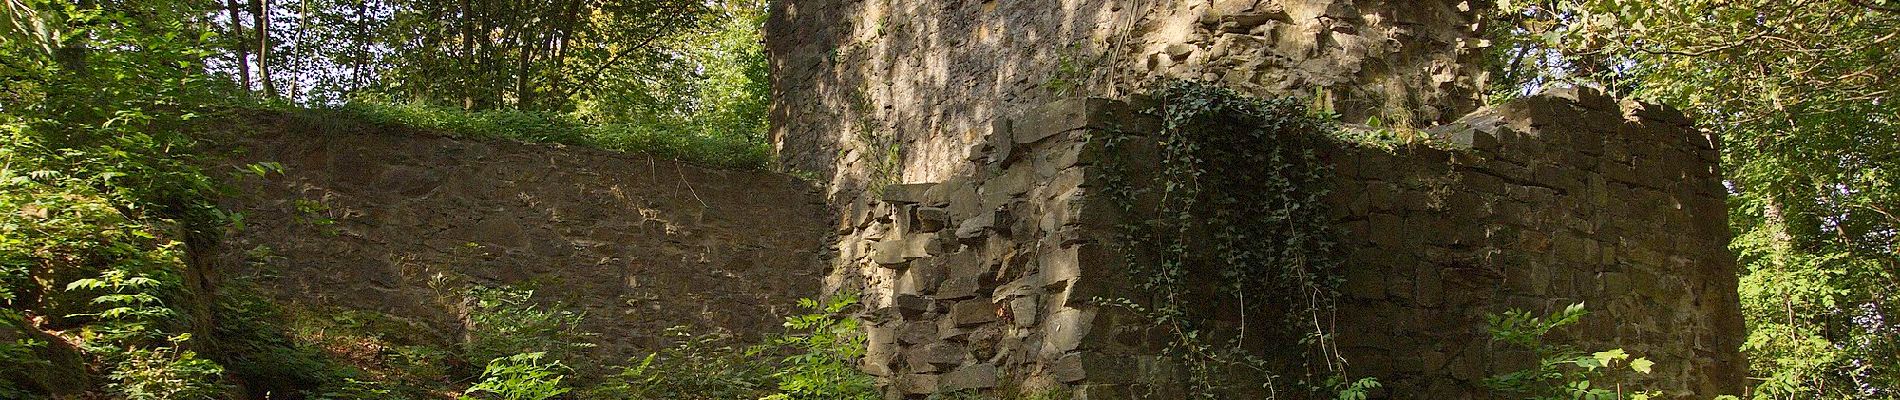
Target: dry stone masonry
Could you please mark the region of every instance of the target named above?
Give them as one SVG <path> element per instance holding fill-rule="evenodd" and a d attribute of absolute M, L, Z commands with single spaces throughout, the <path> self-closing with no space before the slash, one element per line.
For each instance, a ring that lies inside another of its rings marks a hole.
<path fill-rule="evenodd" d="M 1744 368 L 1737 353 L 1740 324 L 1714 143 L 1674 110 L 1640 103 L 1617 103 L 1589 90 L 1565 90 L 1491 107 L 1426 133 L 1441 146 L 1410 145 L 1392 149 L 1347 145 L 1321 150 L 1337 179 L 1330 216 L 1344 233 L 1348 269 L 1334 333 L 1353 373 L 1378 378 L 1400 398 L 1482 398 L 1481 379 L 1523 367 L 1525 354 L 1488 339 L 1484 316 L 1513 308 L 1544 312 L 1582 301 L 1598 312 L 1566 339 L 1590 348 L 1619 347 L 1658 362 L 1647 387 L 1681 395 L 1736 393 Z M 1158 350 L 1158 338 L 1134 315 L 1098 305 L 1090 299 L 1139 296 L 1122 255 L 1105 243 L 1122 217 L 1095 191 L 1105 172 L 1092 166 L 1108 158 L 1137 165 L 1160 165 L 1152 152 L 1103 153 L 1103 129 L 1153 128 L 1157 123 L 1123 102 L 1071 98 L 998 122 L 982 144 L 960 161 L 969 173 L 930 183 L 892 184 L 845 206 L 834 287 L 864 291 L 870 348 L 863 369 L 882 378 L 893 398 L 972 390 L 1034 393 L 1063 388 L 1079 398 L 1170 398 L 1180 395 L 1181 368 Z M 1190 277 L 1198 285 L 1219 285 L 1215 276 Z"/>
<path fill-rule="evenodd" d="M 1512 309 L 1547 312 L 1582 301 L 1595 314 L 1554 338 L 1594 349 L 1619 347 L 1658 363 L 1642 385 L 1674 395 L 1704 398 L 1739 392 L 1744 366 L 1738 352 L 1741 329 L 1716 143 L 1667 107 L 1611 99 L 1590 90 L 1567 89 L 1480 108 L 1480 2 L 1445 0 L 1122 0 L 990 1 L 788 0 L 774 3 L 766 42 L 774 75 L 773 138 L 783 166 L 822 177 L 838 224 L 827 291 L 861 293 L 870 348 L 861 368 L 879 377 L 891 399 L 970 391 L 994 394 L 1070 393 L 1077 399 L 1171 398 L 1183 395 L 1184 369 L 1157 349 L 1163 341 L 1134 315 L 1092 300 L 1142 297 L 1132 271 L 1157 255 L 1111 245 L 1115 225 L 1144 222 L 1153 216 L 1116 214 L 1101 192 L 1107 182 L 1154 180 L 1108 174 L 1102 162 L 1161 168 L 1158 151 L 1104 151 L 1106 134 L 1136 133 L 1131 149 L 1152 148 L 1158 123 L 1133 99 L 1174 78 L 1210 82 L 1255 96 L 1292 96 L 1355 123 L 1376 118 L 1424 140 L 1392 149 L 1342 142 L 1314 149 L 1331 170 L 1334 189 L 1324 202 L 1340 238 L 1344 272 L 1338 311 L 1327 320 L 1351 376 L 1376 376 L 1392 398 L 1489 398 L 1479 384 L 1488 375 L 1524 368 L 1529 356 L 1488 339 L 1484 316 Z M 1220 336 L 1249 315 L 1212 302 L 1188 314 L 1204 317 Z M 1189 275 L 1189 283 L 1218 285 L 1215 275 Z"/>
<path fill-rule="evenodd" d="M 1352 121 L 1370 116 L 1425 125 L 1452 120 L 1474 109 L 1482 74 L 1474 64 L 1482 51 L 1474 0 L 1088 0 L 990 1 L 798 0 L 774 2 L 766 40 L 777 94 L 772 111 L 773 135 L 785 166 L 829 178 L 835 200 L 842 201 L 881 178 L 900 173 L 903 182 L 941 181 L 955 174 L 956 158 L 981 142 L 991 122 L 1055 100 L 1087 94 L 1115 97 L 1166 78 L 1215 80 L 1257 95 L 1319 95 Z"/>
<path fill-rule="evenodd" d="M 826 235 L 825 205 L 809 185 L 778 173 L 711 169 L 647 156 L 569 147 L 455 139 L 400 128 L 290 115 L 257 115 L 236 139 L 217 141 L 241 147 L 220 171 L 263 162 L 281 163 L 282 173 L 233 175 L 228 183 L 239 191 L 225 199 L 227 208 L 244 214 L 247 227 L 228 236 L 219 250 L 218 280 L 251 280 L 281 304 L 344 315 L 380 315 L 412 325 L 422 343 L 447 348 L 457 344 L 467 320 L 456 288 L 466 284 L 533 287 L 539 304 L 563 303 L 584 314 L 580 329 L 599 335 L 588 359 L 573 363 L 591 373 L 667 345 L 666 328 L 683 325 L 700 334 L 721 331 L 752 338 L 779 332 L 783 317 L 798 313 L 797 300 L 819 292 Z M 454 286 L 445 288 L 436 282 L 446 276 Z"/>

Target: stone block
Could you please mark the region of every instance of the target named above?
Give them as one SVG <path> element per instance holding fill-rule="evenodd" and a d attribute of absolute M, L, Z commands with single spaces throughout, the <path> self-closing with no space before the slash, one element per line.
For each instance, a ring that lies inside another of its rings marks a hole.
<path fill-rule="evenodd" d="M 897 331 L 896 338 L 899 343 L 914 345 L 928 343 L 938 340 L 938 329 L 936 323 L 917 321 L 911 321 L 903 324 Z"/>
<path fill-rule="evenodd" d="M 957 327 L 965 327 L 998 321 L 997 309 L 995 305 L 986 299 L 972 299 L 958 302 L 951 307 L 949 317 Z"/>
<path fill-rule="evenodd" d="M 920 295 L 900 294 L 892 298 L 893 305 L 906 320 L 915 320 L 919 319 L 924 315 L 934 312 L 935 302 Z"/>
<path fill-rule="evenodd" d="M 904 353 L 904 358 L 910 372 L 930 372 L 948 370 L 964 363 L 968 355 L 968 351 L 960 346 L 943 342 L 937 342 L 918 346 L 914 346 Z"/>
<path fill-rule="evenodd" d="M 939 386 L 946 391 L 951 391 L 993 388 L 997 386 L 998 376 L 998 370 L 993 364 L 985 363 L 980 363 L 962 367 L 948 373 L 943 374 L 939 379 Z"/>
<path fill-rule="evenodd" d="M 1026 193 L 1040 183 L 1040 179 L 1032 168 L 1012 168 L 1005 171 L 1000 175 L 990 178 L 982 183 L 979 192 L 984 207 L 995 207 L 1008 204 L 1016 197 Z"/>
<path fill-rule="evenodd" d="M 1080 348 L 1087 338 L 1090 332 L 1093 313 L 1075 308 L 1064 308 L 1050 314 L 1041 324 L 1041 330 L 1044 336 L 1041 346 L 1041 358 L 1055 358 Z"/>
<path fill-rule="evenodd" d="M 900 294 L 933 294 L 944 279 L 944 268 L 934 263 L 919 263 L 911 263 L 911 264 L 900 272 L 894 285 L 894 292 Z"/>
<path fill-rule="evenodd" d="M 945 228 L 949 221 L 949 214 L 947 210 L 943 208 L 933 207 L 919 207 L 913 211 L 914 222 L 913 226 L 915 231 L 920 232 L 936 232 Z"/>
<path fill-rule="evenodd" d="M 968 276 L 952 276 L 943 280 L 941 284 L 935 292 L 935 298 L 943 300 L 958 300 L 971 298 L 975 296 L 980 288 L 976 277 Z"/>
<path fill-rule="evenodd" d="M 991 230 L 995 229 L 997 221 L 995 212 L 979 212 L 977 216 L 966 219 L 959 223 L 955 233 L 956 237 L 961 241 L 965 242 L 978 241 L 982 238 L 988 235 Z"/>
<path fill-rule="evenodd" d="M 1097 98 L 1070 98 L 1046 104 L 1030 110 L 1011 126 L 1015 143 L 1034 143 L 1055 135 L 1079 129 L 1090 127 L 1092 121 L 1099 125 L 1101 118 L 1090 118 L 1110 105 L 1108 100 Z"/>
<path fill-rule="evenodd" d="M 908 374 L 895 379 L 893 386 L 899 393 L 914 395 L 927 395 L 937 393 L 939 389 L 939 376 L 932 374 Z"/>
<path fill-rule="evenodd" d="M 1037 321 L 1040 299 L 1036 296 L 1021 296 L 1009 299 L 1009 307 L 1013 325 L 1017 327 L 1026 328 L 1034 326 Z"/>
<path fill-rule="evenodd" d="M 907 183 L 903 184 L 890 184 L 883 187 L 880 193 L 880 197 L 883 201 L 893 203 L 920 203 L 926 200 L 925 194 L 937 184 L 934 183 Z"/>
<path fill-rule="evenodd" d="M 1054 380 L 1064 383 L 1071 383 L 1083 380 L 1088 376 L 1083 360 L 1083 354 L 1069 354 L 1063 356 L 1047 366 L 1045 373 L 1051 376 Z"/>
<path fill-rule="evenodd" d="M 871 247 L 871 260 L 879 266 L 889 268 L 903 268 L 910 258 L 906 255 L 909 250 L 909 242 L 893 237 L 874 243 Z"/>
<path fill-rule="evenodd" d="M 1446 138 L 1452 145 L 1463 148 L 1486 152 L 1497 151 L 1500 147 L 1500 143 L 1492 134 L 1468 127 L 1461 128 L 1447 133 Z"/>

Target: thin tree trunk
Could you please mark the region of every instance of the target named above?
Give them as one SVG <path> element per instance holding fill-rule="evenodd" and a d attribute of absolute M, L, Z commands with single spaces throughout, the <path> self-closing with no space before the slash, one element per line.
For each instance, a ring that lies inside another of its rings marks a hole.
<path fill-rule="evenodd" d="M 249 43 L 243 27 L 244 22 L 240 12 L 241 6 L 237 0 L 226 0 L 227 9 L 231 27 L 231 36 L 235 41 L 235 57 L 240 86 L 246 91 L 250 90 L 251 82 L 249 60 Z"/>
<path fill-rule="evenodd" d="M 474 83 L 475 36 L 473 31 L 479 17 L 471 10 L 471 0 L 459 0 L 458 4 L 461 15 L 455 23 L 459 24 L 461 49 L 460 53 L 461 59 L 460 67 L 463 71 L 458 71 L 456 79 L 461 83 L 456 89 L 462 97 L 464 109 L 472 109 L 476 106 L 472 90 Z"/>
<path fill-rule="evenodd" d="M 354 40 L 357 52 L 352 59 L 351 73 L 350 78 L 351 82 L 348 91 L 351 95 L 360 90 L 363 85 L 362 70 L 368 57 L 368 31 L 370 22 L 367 18 L 367 0 L 357 0 L 354 18 L 357 25 Z"/>
<path fill-rule="evenodd" d="M 277 90 L 272 79 L 269 58 L 271 48 L 268 0 L 249 0 L 254 19 L 253 29 L 256 33 L 257 49 L 258 78 L 263 88 L 265 97 L 274 98 L 278 95 Z"/>

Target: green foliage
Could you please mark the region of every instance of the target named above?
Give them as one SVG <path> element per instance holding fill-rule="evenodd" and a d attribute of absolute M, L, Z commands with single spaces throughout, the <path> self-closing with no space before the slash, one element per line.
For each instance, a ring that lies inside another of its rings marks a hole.
<path fill-rule="evenodd" d="M 490 360 L 504 358 L 519 353 L 537 353 L 536 358 L 545 355 L 554 360 L 570 359 L 576 352 L 594 346 L 587 339 L 594 335 L 578 329 L 583 316 L 558 305 L 543 307 L 534 302 L 532 290 L 477 285 L 467 289 L 463 297 L 468 317 L 466 340 L 462 345 L 465 360 Z"/>
<path fill-rule="evenodd" d="M 774 345 L 794 353 L 780 360 L 779 371 L 774 374 L 780 392 L 763 398 L 771 400 L 867 399 L 876 398 L 875 383 L 872 377 L 857 370 L 853 364 L 865 355 L 865 340 L 857 319 L 841 315 L 846 309 L 857 304 L 857 297 L 853 295 L 835 295 L 826 303 L 804 298 L 800 300 L 800 306 L 809 309 L 811 313 L 787 318 L 785 323 L 788 333 L 774 341 Z"/>
<path fill-rule="evenodd" d="M 468 389 L 466 398 L 490 398 L 504 400 L 542 400 L 554 398 L 572 390 L 561 382 L 571 370 L 559 361 L 541 362 L 546 353 L 536 352 L 518 354 L 494 359 L 488 363 L 479 382 Z M 490 396 L 474 396 L 477 394 L 485 394 Z"/>
<path fill-rule="evenodd" d="M 1338 400 L 1366 400 L 1372 391 L 1382 387 L 1382 384 L 1374 378 L 1366 377 L 1341 386 L 1334 397 Z"/>
<path fill-rule="evenodd" d="M 212 331 L 216 350 L 207 350 L 208 356 L 226 367 L 227 372 L 235 380 L 243 383 L 249 393 L 295 394 L 299 393 L 320 395 L 348 385 L 361 375 L 360 371 L 331 359 L 315 341 L 303 340 L 292 328 L 293 323 L 278 306 L 255 291 L 251 283 L 236 279 L 223 285 L 211 316 L 214 320 Z"/>
<path fill-rule="evenodd" d="M 1653 392 L 1624 388 L 1620 382 L 1631 372 L 1649 374 L 1654 363 L 1642 357 L 1634 358 L 1620 348 L 1588 353 L 1571 346 L 1546 342 L 1544 338 L 1554 330 L 1577 323 L 1587 314 L 1581 302 L 1545 317 L 1539 317 L 1522 310 L 1510 310 L 1501 315 L 1488 315 L 1488 329 L 1493 339 L 1529 351 L 1536 365 L 1523 370 L 1507 372 L 1487 378 L 1484 383 L 1488 387 L 1515 398 L 1542 400 L 1612 400 L 1623 399 L 1644 400 L 1657 395 Z M 1619 363 L 1629 371 L 1620 374 Z"/>
<path fill-rule="evenodd" d="M 1302 103 L 1289 99 L 1269 100 L 1249 97 L 1211 83 L 1176 81 L 1165 85 L 1152 94 L 1158 105 L 1148 112 L 1162 119 L 1162 130 L 1155 133 L 1162 160 L 1158 173 L 1140 172 L 1154 167 L 1108 160 L 1103 192 L 1128 215 L 1153 215 L 1153 220 L 1121 224 L 1112 245 L 1122 254 L 1137 287 L 1147 292 L 1149 298 L 1097 300 L 1136 313 L 1168 334 L 1167 353 L 1184 361 L 1195 397 L 1214 398 L 1238 390 L 1246 383 L 1272 382 L 1282 375 L 1296 375 L 1308 390 L 1346 395 L 1363 392 L 1344 378 L 1344 364 L 1319 320 L 1328 319 L 1337 293 L 1339 263 L 1322 199 L 1330 188 L 1328 171 L 1313 149 L 1336 135 L 1335 123 L 1315 117 Z M 1260 340 L 1298 340 L 1304 349 L 1291 368 L 1276 366 L 1265 348 L 1247 348 L 1249 334 Z M 1243 313 L 1242 319 L 1217 328 L 1191 310 L 1206 309 L 1208 301 L 1228 302 Z M 1101 138 L 1108 153 L 1118 153 L 1137 132 L 1113 132 Z M 1205 289 L 1188 281 L 1189 276 L 1212 276 L 1219 286 Z M 1246 321 L 1245 314 L 1272 316 L 1268 321 Z M 1153 175 L 1151 182 L 1129 182 L 1128 177 Z M 1138 254 L 1159 254 L 1159 260 L 1142 259 Z"/>
<path fill-rule="evenodd" d="M 438 131 L 459 137 L 487 139 L 505 139 L 536 143 L 554 143 L 628 152 L 636 152 L 716 167 L 740 169 L 761 169 L 770 161 L 769 152 L 761 140 L 751 137 L 662 130 L 646 125 L 607 123 L 588 123 L 559 113 L 505 110 L 470 112 L 456 108 L 413 104 L 390 104 L 370 102 L 352 102 L 335 109 L 353 118 L 380 123 L 404 125 Z"/>
<path fill-rule="evenodd" d="M 736 347 L 731 336 L 723 333 L 696 335 L 685 327 L 668 328 L 667 335 L 674 343 L 639 360 L 634 365 L 623 368 L 603 386 L 590 391 L 589 398 L 640 399 L 730 399 L 759 398 L 770 394 L 777 384 L 772 375 L 778 371 L 770 362 L 760 362 L 768 357 L 763 353 L 764 347 Z"/>
<path fill-rule="evenodd" d="M 218 29 L 248 36 L 248 40 L 216 41 L 219 59 L 212 69 L 246 81 L 254 65 L 267 102 L 369 109 L 370 114 L 403 114 L 421 125 L 469 135 L 603 147 L 625 151 L 652 151 L 664 156 L 729 167 L 756 168 L 763 165 L 770 91 L 761 30 L 765 16 L 764 0 L 687 1 L 679 0 L 544 1 L 530 4 L 479 0 L 304 0 L 295 7 L 274 12 L 261 33 L 251 24 L 217 21 Z M 227 11 L 232 19 L 255 13 L 235 2 Z M 271 40 L 262 55 L 254 48 L 262 38 Z M 457 116 L 447 110 L 480 112 Z"/>
<path fill-rule="evenodd" d="M 223 398 L 228 389 L 221 384 L 220 375 L 225 371 L 217 363 L 201 358 L 194 352 L 177 347 L 190 336 L 180 335 L 170 338 L 171 346 L 147 349 L 143 348 L 132 348 L 116 356 L 120 358 L 109 376 L 112 382 L 109 386 L 112 391 L 129 400 L 209 400 Z"/>
<path fill-rule="evenodd" d="M 1900 25 L 1900 5 L 1890 0 L 1836 0 L 1793 2 L 1774 0 L 1678 0 L 1659 2 L 1619 0 L 1521 0 L 1500 3 L 1492 39 L 1498 44 L 1493 76 L 1506 77 L 1497 89 L 1508 96 L 1528 92 L 1536 85 L 1558 82 L 1606 86 L 1612 93 L 1670 104 L 1685 110 L 1710 132 L 1720 135 L 1735 239 L 1731 246 L 1743 262 L 1740 296 L 1749 331 L 1744 350 L 1761 385 L 1754 395 L 1774 399 L 1882 398 L 1900 396 L 1900 317 L 1896 248 L 1900 222 L 1893 210 L 1900 201 L 1900 140 L 1900 108 L 1893 107 L 1893 93 L 1900 92 L 1900 43 L 1891 35 Z"/>
<path fill-rule="evenodd" d="M 726 335 L 691 335 L 683 326 L 670 329 L 674 344 L 638 360 L 601 386 L 585 392 L 587 398 L 638 399 L 724 399 L 747 398 L 793 400 L 871 399 L 877 397 L 875 379 L 853 367 L 865 353 L 865 340 L 858 321 L 844 314 L 858 302 L 855 295 L 838 295 L 824 302 L 804 298 L 799 303 L 811 313 L 786 318 L 786 332 L 757 346 L 734 346 Z"/>

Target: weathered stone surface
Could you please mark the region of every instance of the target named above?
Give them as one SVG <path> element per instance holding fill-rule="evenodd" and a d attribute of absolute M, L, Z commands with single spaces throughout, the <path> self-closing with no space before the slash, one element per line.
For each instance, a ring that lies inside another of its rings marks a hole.
<path fill-rule="evenodd" d="M 987 300 L 978 299 L 961 301 L 952 306 L 949 318 L 957 327 L 964 327 L 997 321 L 996 307 Z"/>
<path fill-rule="evenodd" d="M 933 183 L 907 183 L 905 184 L 892 184 L 884 186 L 880 196 L 883 201 L 895 203 L 920 203 L 926 200 L 925 194 L 936 185 Z"/>
<path fill-rule="evenodd" d="M 1001 366 L 998 386 L 1068 386 L 1082 399 L 1178 396 L 1181 368 L 1155 355 L 1165 338 L 1090 302 L 1096 298 L 1141 298 L 1126 265 L 1153 262 L 1157 255 L 1105 246 L 1123 223 L 1148 221 L 1165 199 L 1159 190 L 1138 191 L 1129 210 L 1102 200 L 1103 181 L 1153 185 L 1158 171 L 1138 168 L 1110 178 L 1102 160 L 1160 166 L 1161 146 L 1152 135 L 1159 122 L 1125 103 L 1088 98 L 1099 94 L 1121 97 L 1165 76 L 1205 80 L 1254 94 L 1294 94 L 1338 110 L 1351 122 L 1374 115 L 1423 127 L 1417 142 L 1386 149 L 1331 142 L 1312 149 L 1332 170 L 1331 210 L 1347 260 L 1337 333 L 1344 356 L 1396 392 L 1423 398 L 1465 398 L 1484 391 L 1477 382 L 1511 353 L 1463 348 L 1483 341 L 1483 315 L 1518 306 L 1537 313 L 1578 300 L 1636 320 L 1590 327 L 1579 341 L 1708 363 L 1662 364 L 1642 385 L 1701 396 L 1732 392 L 1743 368 L 1733 333 L 1741 330 L 1732 292 L 1734 261 L 1727 258 L 1717 142 L 1696 132 L 1671 109 L 1614 100 L 1588 89 L 1563 89 L 1477 110 L 1474 61 L 1484 44 L 1472 30 L 1478 9 L 1454 1 L 1348 2 L 1343 0 L 1162 2 L 1153 8 L 1122 7 L 1094 0 L 1071 3 L 950 2 L 921 5 L 833 0 L 793 0 L 775 5 L 770 46 L 786 99 L 774 112 L 774 129 L 786 167 L 828 174 L 834 204 L 855 204 L 874 197 L 917 206 L 854 219 L 840 234 L 833 290 L 863 291 L 869 301 L 884 304 L 893 296 L 927 292 L 943 309 L 908 317 L 930 324 L 897 341 L 907 349 L 942 341 L 964 346 L 976 360 Z M 944 181 L 916 196 L 863 192 L 883 171 L 865 161 L 866 136 L 900 141 L 902 182 Z M 1217 296 L 1197 296 L 1189 314 L 1223 330 L 1273 317 L 1240 311 Z M 904 237 L 901 266 L 935 265 L 944 278 L 927 285 L 904 271 L 879 268 L 876 243 Z M 1060 60 L 1099 56 L 1111 61 L 1085 79 L 1060 75 Z M 1219 287 L 1210 265 L 1185 277 L 1194 288 Z M 935 243 L 911 240 L 918 232 L 937 232 Z M 1101 144 L 1109 131 L 1118 134 L 1114 152 Z M 1079 50 L 1059 50 L 1047 43 L 1078 43 Z"/>
<path fill-rule="evenodd" d="M 961 240 L 966 241 L 973 241 L 979 239 L 988 234 L 988 231 L 994 228 L 995 224 L 994 213 L 980 213 L 979 216 L 967 219 L 960 223 L 955 235 Z"/>
<path fill-rule="evenodd" d="M 729 331 L 745 342 L 780 330 L 784 317 L 799 312 L 795 300 L 820 294 L 829 255 L 823 245 L 835 227 L 816 188 L 789 176 L 759 171 L 718 170 L 645 155 L 571 147 L 457 139 L 401 128 L 283 114 L 257 114 L 253 125 L 231 126 L 231 139 L 206 142 L 244 148 L 221 160 L 217 170 L 267 161 L 284 164 L 284 172 L 264 178 L 222 175 L 237 195 L 222 198 L 225 208 L 243 212 L 248 225 L 225 236 L 215 248 L 193 248 L 218 276 L 254 279 L 266 298 L 289 300 L 308 308 L 383 314 L 432 342 L 387 344 L 453 347 L 464 329 L 460 303 L 442 298 L 470 284 L 501 286 L 534 284 L 535 303 L 561 302 L 583 315 L 577 329 L 598 334 L 595 347 L 570 361 L 584 377 L 668 345 L 667 327 L 689 326 L 700 332 Z M 317 202 L 334 223 L 318 226 L 298 203 Z M 271 257 L 260 259 L 246 255 L 267 247 Z"/>
<path fill-rule="evenodd" d="M 914 347 L 903 355 L 911 371 L 918 372 L 932 372 L 955 367 L 962 364 L 967 357 L 967 350 L 953 344 L 941 342 L 937 342 Z"/>
<path fill-rule="evenodd" d="M 944 390 L 949 391 L 992 388 L 997 386 L 997 379 L 998 369 L 992 364 L 982 363 L 962 367 L 941 376 L 939 380 L 940 387 Z"/>
<path fill-rule="evenodd" d="M 928 343 L 938 339 L 938 333 L 936 324 L 928 322 L 907 322 L 898 332 L 898 342 L 912 345 Z"/>
<path fill-rule="evenodd" d="M 930 207 L 920 207 L 914 211 L 916 222 L 916 230 L 919 232 L 936 232 L 943 229 L 949 222 L 949 216 L 948 211 L 942 208 Z"/>
<path fill-rule="evenodd" d="M 966 150 L 993 136 L 1028 140 L 990 140 L 1002 144 L 1032 143 L 1078 124 L 1053 122 L 1040 129 L 1008 126 L 1008 121 L 1060 100 L 1076 102 L 1150 85 L 1163 78 L 1219 80 L 1253 95 L 1308 97 L 1324 91 L 1332 106 L 1354 122 L 1374 114 L 1427 124 L 1445 121 L 1476 108 L 1484 43 L 1475 29 L 1479 8 L 1449 0 L 1372 3 L 1341 0 L 1236 2 L 1211 7 L 1199 2 L 1171 1 L 1135 6 L 1100 0 L 1059 3 L 869 3 L 840 0 L 800 0 L 775 4 L 765 29 L 779 103 L 772 109 L 773 131 L 786 166 L 819 173 L 840 184 L 829 189 L 852 198 L 874 168 L 863 131 L 900 141 L 907 181 L 932 181 L 955 175 L 967 160 Z M 1097 58 L 1112 61 L 1077 74 L 1075 62 Z M 1019 153 L 1006 147 L 992 150 L 991 156 Z"/>
<path fill-rule="evenodd" d="M 896 390 L 900 393 L 907 394 L 924 395 L 937 393 L 939 389 L 939 375 L 931 374 L 908 374 L 898 378 L 895 383 Z"/>

